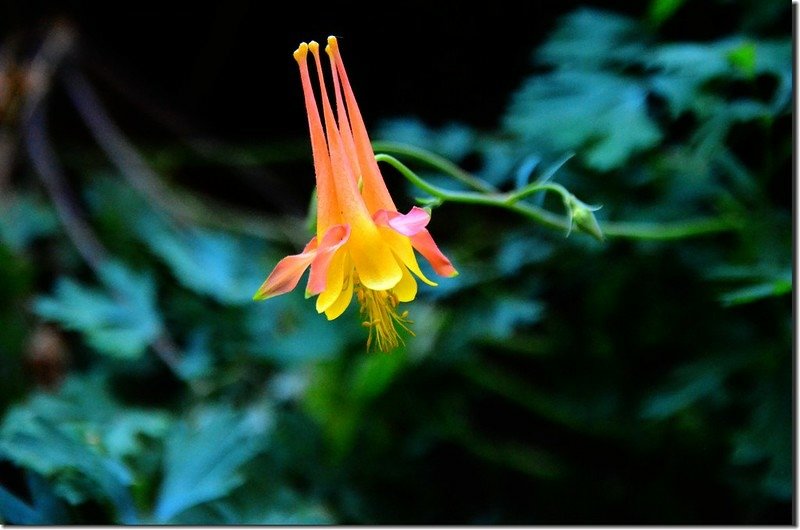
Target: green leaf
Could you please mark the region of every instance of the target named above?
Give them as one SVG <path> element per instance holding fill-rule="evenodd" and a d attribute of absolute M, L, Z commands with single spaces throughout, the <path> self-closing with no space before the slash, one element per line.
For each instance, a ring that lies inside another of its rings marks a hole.
<path fill-rule="evenodd" d="M 661 24 L 673 16 L 676 11 L 685 3 L 685 0 L 651 0 L 649 5 L 647 19 L 653 24 L 657 26 Z"/>
<path fill-rule="evenodd" d="M 645 49 L 642 32 L 635 20 L 610 12 L 587 8 L 581 8 L 563 17 L 554 31 L 536 53 L 536 60 L 549 64 L 561 69 L 599 69 L 610 65 L 625 64 L 638 60 Z"/>
<path fill-rule="evenodd" d="M 745 286 L 728 292 L 720 296 L 720 301 L 727 306 L 738 305 L 750 303 L 766 298 L 786 295 L 792 293 L 792 283 L 791 279 L 776 279 L 771 281 L 761 282 Z"/>
<path fill-rule="evenodd" d="M 168 428 L 168 416 L 162 412 L 122 407 L 107 392 L 104 379 L 96 374 L 80 377 L 72 376 L 65 381 L 57 394 L 37 393 L 28 402 L 11 409 L 0 428 L 0 455 L 27 469 L 46 477 L 53 483 L 57 494 L 74 505 L 89 500 L 111 500 L 121 522 L 131 523 L 137 520 L 130 491 L 133 480 L 132 471 L 124 459 L 137 456 L 144 449 L 143 438 L 160 438 Z M 56 507 L 52 506 L 55 501 L 48 501 L 43 487 L 32 478 L 30 486 L 34 499 L 40 499 L 37 510 L 57 515 Z"/>
<path fill-rule="evenodd" d="M 554 245 L 550 242 L 541 238 L 535 237 L 519 232 L 512 232 L 504 236 L 496 254 L 495 266 L 502 275 L 513 275 L 527 265 L 543 263 L 553 255 Z"/>
<path fill-rule="evenodd" d="M 182 525 L 256 525 L 269 526 L 278 525 L 282 526 L 293 525 L 321 525 L 334 523 L 333 515 L 322 504 L 306 498 L 284 485 L 276 484 L 266 491 L 257 484 L 253 485 L 249 482 L 236 490 L 236 494 L 226 499 L 201 506 L 196 509 L 185 512 L 178 519 Z"/>
<path fill-rule="evenodd" d="M 778 385 L 782 392 L 763 387 L 761 393 L 764 397 L 755 408 L 752 419 L 746 428 L 736 433 L 733 440 L 734 448 L 731 458 L 733 464 L 741 466 L 755 465 L 766 461 L 766 469 L 758 482 L 759 489 L 771 497 L 787 501 L 793 497 L 793 486 L 792 459 L 793 449 L 791 423 L 792 416 L 788 388 Z"/>
<path fill-rule="evenodd" d="M 314 310 L 313 300 L 307 300 L 299 293 L 295 292 L 254 304 L 247 312 L 245 323 L 250 338 L 248 349 L 250 354 L 271 359 L 284 365 L 296 364 L 331 358 L 342 351 L 347 343 L 364 329 L 348 320 L 352 309 L 342 317 L 330 322 Z"/>
<path fill-rule="evenodd" d="M 12 524 L 25 525 L 41 525 L 46 523 L 40 514 L 33 508 L 0 485 L 0 522 L 7 522 Z"/>
<path fill-rule="evenodd" d="M 213 354 L 209 347 L 210 333 L 208 329 L 199 329 L 190 334 L 187 345 L 184 351 L 180 362 L 177 367 L 178 375 L 185 380 L 192 380 L 211 375 L 214 363 Z"/>
<path fill-rule="evenodd" d="M 162 326 L 155 302 L 156 295 L 154 282 L 149 275 L 136 273 L 117 262 L 108 262 L 101 268 L 100 277 L 104 290 L 86 287 L 72 280 L 63 278 L 56 283 L 54 297 L 39 297 L 34 303 L 34 311 L 44 319 L 59 322 L 65 329 L 80 331 L 89 344 L 100 352 L 110 356 L 129 359 L 141 356 L 147 347 L 161 332 Z"/>
<path fill-rule="evenodd" d="M 514 96 L 504 119 L 504 127 L 519 137 L 520 141 L 546 146 L 554 152 L 577 151 L 587 165 L 601 171 L 613 169 L 625 163 L 635 152 L 655 146 L 661 140 L 661 131 L 647 114 L 647 89 L 640 82 L 608 73 L 571 70 L 531 77 Z M 592 118 L 587 120 L 586 109 L 592 109 Z"/>
<path fill-rule="evenodd" d="M 350 386 L 352 399 L 361 402 L 368 402 L 382 394 L 392 382 L 402 371 L 407 364 L 408 358 L 403 348 L 388 354 L 370 354 L 359 358 L 353 370 L 352 382 Z"/>
<path fill-rule="evenodd" d="M 710 270 L 706 276 L 710 279 L 721 281 L 732 281 L 739 282 L 739 286 L 724 293 L 718 298 L 724 306 L 730 306 L 746 304 L 758 301 L 765 298 L 782 296 L 791 293 L 793 289 L 793 275 L 790 267 L 781 269 L 766 259 L 762 262 L 746 265 L 734 265 L 720 266 Z"/>
<path fill-rule="evenodd" d="M 0 198 L 0 242 L 15 252 L 20 252 L 37 238 L 53 234 L 58 228 L 57 218 L 51 207 L 33 195 L 20 195 Z"/>
<path fill-rule="evenodd" d="M 756 45 L 752 42 L 744 42 L 727 52 L 727 58 L 731 64 L 741 72 L 745 77 L 752 78 L 755 73 L 757 56 L 756 49 Z"/>
<path fill-rule="evenodd" d="M 377 137 L 384 140 L 422 147 L 453 161 L 458 161 L 464 158 L 475 148 L 476 132 L 466 125 L 459 123 L 449 123 L 438 129 L 430 127 L 417 118 L 395 118 L 379 123 Z"/>
<path fill-rule="evenodd" d="M 482 333 L 486 339 L 490 337 L 496 340 L 503 340 L 511 337 L 518 327 L 532 324 L 539 321 L 544 316 L 544 307 L 542 303 L 536 300 L 511 296 L 506 296 L 496 301 L 494 306 L 487 316 Z"/>
<path fill-rule="evenodd" d="M 137 519 L 129 489 L 132 482 L 131 472 L 120 460 L 101 454 L 99 446 L 101 430 L 86 430 L 65 421 L 61 414 L 65 411 L 75 410 L 67 403 L 47 396 L 38 396 L 26 407 L 16 407 L 9 412 L 0 428 L 0 454 L 19 466 L 36 472 L 54 481 L 57 494 L 74 505 L 90 499 L 108 499 L 113 503 L 120 521 L 131 525 Z"/>
<path fill-rule="evenodd" d="M 167 438 L 163 468 L 164 477 L 159 493 L 154 515 L 155 521 L 161 524 L 167 523 L 182 512 L 196 506 L 222 498 L 243 482 L 243 477 L 239 472 L 240 468 L 263 448 L 267 430 L 271 427 L 272 417 L 263 410 L 263 403 L 260 409 L 254 409 L 245 415 L 227 408 L 209 408 L 200 411 L 195 417 L 177 424 Z"/>
<path fill-rule="evenodd" d="M 641 416 L 648 419 L 661 420 L 672 417 L 700 403 L 707 403 L 711 405 L 718 406 L 726 402 L 729 398 L 725 385 L 726 379 L 746 362 L 748 358 L 741 356 L 731 356 L 721 359 L 706 359 L 680 367 L 671 375 L 668 383 L 659 391 L 653 394 L 643 402 L 641 409 Z"/>
<path fill-rule="evenodd" d="M 169 415 L 162 411 L 129 407 L 124 407 L 109 394 L 106 381 L 100 373 L 94 373 L 84 376 L 72 376 L 63 383 L 57 395 L 37 394 L 28 405 L 28 409 L 44 419 L 58 424 L 83 439 L 90 439 L 105 453 L 119 460 L 133 456 L 145 448 L 141 442 L 143 437 L 162 438 L 170 424 Z"/>
<path fill-rule="evenodd" d="M 64 505 L 55 495 L 50 486 L 37 474 L 29 472 L 26 475 L 29 493 L 32 500 L 30 505 L 0 485 L 0 522 L 7 522 L 22 525 L 52 525 L 68 523 Z"/>
<path fill-rule="evenodd" d="M 137 225 L 137 234 L 145 244 L 168 265 L 179 282 L 186 287 L 200 294 L 207 295 L 224 304 L 249 304 L 252 300 L 252 295 L 267 275 L 263 260 L 264 246 L 251 241 L 246 241 L 230 234 L 195 228 L 181 231 L 170 228 L 153 216 L 141 217 Z"/>
<path fill-rule="evenodd" d="M 773 113 L 786 106 L 791 84 L 790 44 L 778 41 L 752 41 L 739 38 L 732 38 L 706 44 L 692 43 L 674 43 L 660 46 L 647 56 L 647 66 L 655 70 L 651 78 L 652 88 L 666 98 L 673 116 L 677 116 L 690 109 L 703 117 L 709 118 L 727 110 L 727 104 L 721 96 L 714 95 L 707 85 L 711 80 L 730 78 L 751 78 L 758 73 L 775 76 L 780 82 L 771 103 Z"/>

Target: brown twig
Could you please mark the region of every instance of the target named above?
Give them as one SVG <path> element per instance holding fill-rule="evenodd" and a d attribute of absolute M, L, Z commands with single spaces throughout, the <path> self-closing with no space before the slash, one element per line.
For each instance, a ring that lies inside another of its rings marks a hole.
<path fill-rule="evenodd" d="M 110 118 L 90 84 L 80 72 L 74 69 L 68 69 L 63 72 L 64 84 L 71 99 L 95 139 L 131 186 L 155 206 L 170 214 L 180 222 L 212 225 L 271 241 L 290 241 L 301 244 L 308 236 L 298 231 L 299 222 L 289 223 L 260 216 L 244 214 L 217 203 L 205 204 L 183 193 L 180 197 L 164 184 L 161 178 L 147 163 L 137 150 Z M 219 215 L 208 215 L 216 211 Z"/>
<path fill-rule="evenodd" d="M 77 201 L 66 183 L 66 178 L 52 147 L 48 142 L 47 127 L 45 118 L 47 94 L 49 94 L 54 73 L 73 46 L 74 36 L 70 27 L 62 23 L 54 26 L 47 36 L 28 68 L 26 98 L 23 108 L 21 123 L 23 140 L 29 157 L 46 190 L 67 233 L 82 257 L 95 272 L 99 272 L 102 264 L 107 258 L 107 253 L 86 222 L 81 216 Z"/>
<path fill-rule="evenodd" d="M 89 266 L 98 274 L 110 258 L 108 253 L 81 215 L 80 209 L 69 187 L 62 168 L 48 138 L 46 116 L 46 104 L 54 74 L 73 47 L 74 35 L 70 27 L 62 22 L 52 28 L 30 66 L 29 73 L 29 84 L 22 119 L 23 139 L 30 159 L 55 207 L 62 224 L 79 253 Z M 178 350 L 165 330 L 149 344 L 160 359 L 177 373 L 180 360 Z M 124 297 L 116 289 L 112 295 L 119 300 Z"/>

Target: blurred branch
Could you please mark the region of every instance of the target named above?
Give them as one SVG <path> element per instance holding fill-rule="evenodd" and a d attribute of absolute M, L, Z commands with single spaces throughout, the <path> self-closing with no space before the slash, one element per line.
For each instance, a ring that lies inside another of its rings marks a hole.
<path fill-rule="evenodd" d="M 109 254 L 83 217 L 48 137 L 46 117 L 46 103 L 52 84 L 53 76 L 74 46 L 75 36 L 71 27 L 64 23 L 57 23 L 52 28 L 30 65 L 27 96 L 24 106 L 22 123 L 23 137 L 29 157 L 47 192 L 67 233 L 81 256 L 95 273 L 99 274 L 104 264 L 109 261 Z M 163 332 L 151 345 L 156 354 L 175 372 L 180 362 L 177 349 L 167 333 Z M 120 292 L 114 292 L 114 297 L 121 297 Z"/>
<path fill-rule="evenodd" d="M 263 166 L 276 160 L 293 160 L 308 157 L 307 149 L 285 146 L 263 152 L 251 147 L 243 148 L 228 144 L 202 131 L 196 124 L 170 107 L 157 100 L 141 82 L 141 77 L 128 75 L 121 66 L 123 58 L 104 56 L 111 50 L 103 49 L 101 55 L 99 46 L 81 47 L 81 64 L 87 66 L 92 74 L 100 78 L 106 86 L 113 89 L 146 116 L 176 136 L 191 151 L 191 159 L 187 161 L 179 160 L 182 164 L 199 159 L 233 168 L 249 185 L 258 190 L 260 199 L 284 211 L 295 204 L 287 205 L 290 188 L 285 179 L 281 179 Z"/>
<path fill-rule="evenodd" d="M 131 186 L 149 201 L 181 222 L 213 225 L 229 230 L 272 241 L 288 240 L 299 244 L 306 239 L 306 234 L 298 234 L 297 223 L 275 220 L 251 214 L 245 214 L 216 202 L 202 201 L 185 193 L 179 196 L 165 184 L 157 173 L 151 169 L 136 149 L 109 117 L 91 86 L 80 72 L 73 69 L 64 72 L 64 80 L 68 94 L 96 140 Z M 213 211 L 218 215 L 208 215 Z"/>
<path fill-rule="evenodd" d="M 506 193 L 493 192 L 489 193 L 447 190 L 429 183 L 418 175 L 397 159 L 387 154 L 380 153 L 375 155 L 377 161 L 390 164 L 414 185 L 434 197 L 432 204 L 451 202 L 499 207 L 519 214 L 547 227 L 568 232 L 572 229 L 572 219 L 578 219 L 576 207 L 581 208 L 581 212 L 584 216 L 596 209 L 580 202 L 561 185 L 550 183 L 533 183 L 521 189 Z M 587 222 L 577 224 L 588 233 L 601 240 L 603 234 L 611 237 L 650 240 L 668 240 L 705 235 L 738 229 L 739 225 L 726 218 L 700 218 L 669 223 L 637 222 L 619 222 L 607 221 L 602 223 L 602 233 L 590 229 Z M 565 217 L 558 216 L 544 209 L 520 200 L 538 191 L 554 191 L 561 195 L 569 209 L 569 215 Z"/>
<path fill-rule="evenodd" d="M 463 446 L 467 450 L 480 458 L 498 465 L 507 467 L 537 478 L 552 479 L 563 476 L 567 464 L 548 451 L 517 442 L 503 442 L 485 437 L 465 420 L 465 414 L 448 414 L 443 419 L 441 428 L 450 441 Z"/>
<path fill-rule="evenodd" d="M 21 124 L 25 145 L 30 159 L 55 207 L 57 213 L 66 231 L 83 258 L 97 273 L 108 254 L 82 217 L 75 199 L 66 183 L 66 178 L 53 149 L 48 140 L 45 116 L 46 98 L 50 90 L 54 73 L 72 48 L 74 44 L 74 35 L 70 27 L 64 24 L 56 24 L 48 34 L 39 50 L 29 65 L 26 98 L 23 109 Z"/>

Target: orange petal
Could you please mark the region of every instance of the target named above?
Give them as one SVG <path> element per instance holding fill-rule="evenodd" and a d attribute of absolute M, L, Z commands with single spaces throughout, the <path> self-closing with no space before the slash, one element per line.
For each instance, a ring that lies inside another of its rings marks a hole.
<path fill-rule="evenodd" d="M 333 225 L 341 223 L 341 216 L 336 198 L 330 157 L 328 147 L 319 112 L 311 84 L 307 61 L 308 44 L 302 43 L 294 53 L 294 57 L 299 66 L 300 74 L 308 120 L 316 178 L 317 194 L 317 237 L 321 238 L 327 229 Z"/>
<path fill-rule="evenodd" d="M 327 41 L 326 51 L 335 65 L 343 90 L 356 152 L 363 182 L 362 195 L 369 211 L 374 212 L 380 209 L 397 210 L 386 186 L 375 158 L 365 124 L 358 106 L 343 63 L 336 38 L 330 35 Z"/>
<path fill-rule="evenodd" d="M 453 277 L 459 275 L 448 258 L 441 252 L 427 229 L 423 229 L 415 235 L 410 236 L 411 244 L 421 255 L 427 259 L 437 274 L 444 277 Z"/>
<path fill-rule="evenodd" d="M 361 178 L 362 172 L 358 160 L 355 144 L 342 94 L 340 83 L 336 68 L 335 62 L 331 59 L 330 63 L 332 75 L 336 105 L 336 112 L 338 120 L 338 126 L 344 149 L 347 157 L 353 169 L 351 175 L 357 180 Z"/>
<path fill-rule="evenodd" d="M 317 239 L 315 237 L 307 244 L 302 253 L 288 256 L 280 260 L 263 284 L 259 288 L 252 298 L 255 300 L 264 300 L 282 294 L 286 293 L 294 289 L 298 283 L 302 275 L 312 262 L 316 256 Z"/>
<path fill-rule="evenodd" d="M 356 218 L 370 218 L 368 211 L 358 187 L 353 165 L 348 158 L 329 100 L 318 50 L 318 43 L 312 41 L 307 45 L 314 58 L 319 80 L 322 109 L 333 181 L 335 188 L 338 206 L 344 221 L 350 224 L 353 231 L 357 230 Z"/>
<path fill-rule="evenodd" d="M 326 288 L 329 267 L 335 253 L 348 239 L 350 235 L 350 229 L 348 225 L 337 225 L 330 228 L 324 235 L 322 241 L 318 246 L 316 255 L 311 266 L 311 271 L 308 284 L 307 295 L 312 296 L 323 292 Z"/>

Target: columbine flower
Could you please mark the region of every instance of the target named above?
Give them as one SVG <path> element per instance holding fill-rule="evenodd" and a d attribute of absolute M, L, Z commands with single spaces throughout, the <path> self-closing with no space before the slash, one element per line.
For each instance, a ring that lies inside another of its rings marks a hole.
<path fill-rule="evenodd" d="M 305 296 L 317 296 L 316 309 L 330 320 L 339 317 L 349 305 L 355 291 L 365 326 L 369 327 L 368 348 L 373 346 L 382 351 L 390 351 L 402 342 L 397 328 L 409 329 L 408 311 L 398 312 L 398 303 L 413 301 L 417 292 L 416 276 L 425 283 L 435 286 L 420 270 L 414 249 L 429 261 L 439 276 L 452 277 L 458 274 L 448 259 L 443 255 L 426 228 L 431 216 L 424 210 L 414 206 L 408 214 L 398 212 L 383 180 L 361 115 L 348 79 L 335 37 L 329 37 L 326 49 L 330 59 L 336 109 L 335 115 L 327 93 L 317 42 L 301 43 L 293 57 L 298 62 L 308 118 L 317 186 L 317 233 L 300 253 L 283 258 L 254 295 L 255 300 L 265 299 L 294 290 L 306 268 L 311 267 Z M 311 84 L 307 59 L 308 50 L 313 55 L 319 81 L 323 117 L 321 118 Z"/>

